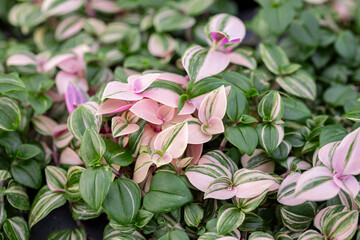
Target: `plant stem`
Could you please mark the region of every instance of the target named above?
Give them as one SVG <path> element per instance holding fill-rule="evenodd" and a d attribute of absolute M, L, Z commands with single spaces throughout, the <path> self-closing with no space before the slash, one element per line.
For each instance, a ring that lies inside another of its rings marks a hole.
<path fill-rule="evenodd" d="M 219 148 L 220 151 L 223 151 L 225 148 L 227 141 L 228 140 L 224 137 L 221 142 Z"/>
<path fill-rule="evenodd" d="M 53 159 L 55 166 L 59 166 L 60 164 L 58 157 L 58 152 L 54 142 L 53 143 Z"/>
<path fill-rule="evenodd" d="M 241 240 L 247 240 L 247 232 L 245 231 L 244 230 L 241 234 Z"/>

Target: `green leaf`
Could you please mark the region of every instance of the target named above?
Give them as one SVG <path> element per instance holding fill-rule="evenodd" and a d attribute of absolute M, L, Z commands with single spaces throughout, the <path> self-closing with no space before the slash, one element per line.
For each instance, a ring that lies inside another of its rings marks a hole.
<path fill-rule="evenodd" d="M 232 126 L 227 128 L 226 127 L 225 134 L 226 139 L 240 150 L 248 155 L 252 155 L 258 144 L 258 136 L 256 131 L 254 127 L 250 125 L 241 125 L 237 126 Z"/>
<path fill-rule="evenodd" d="M 228 98 L 227 111 L 226 110 L 227 115 L 232 121 L 237 122 L 238 122 L 243 114 L 249 114 L 249 105 L 244 95 L 241 91 L 234 88 L 233 87 L 230 91 Z"/>
<path fill-rule="evenodd" d="M 190 240 L 186 233 L 183 231 L 176 229 L 175 229 L 166 233 L 166 234 L 159 238 L 159 240 Z"/>
<path fill-rule="evenodd" d="M 338 37 L 335 43 L 335 49 L 339 55 L 349 61 L 354 61 L 358 53 L 357 49 L 358 47 L 358 41 L 357 39 L 351 31 L 347 30 L 341 33 Z"/>
<path fill-rule="evenodd" d="M 47 237 L 47 240 L 70 240 L 74 239 L 79 240 L 86 240 L 87 238 L 85 230 L 82 228 L 77 228 L 75 229 L 69 229 L 59 230 L 52 233 Z"/>
<path fill-rule="evenodd" d="M 9 171 L 5 170 L 0 170 L 0 182 L 1 182 L 3 181 L 11 178 L 11 175 Z"/>
<path fill-rule="evenodd" d="M 37 95 L 37 94 L 30 92 L 28 92 L 27 96 L 27 100 L 34 109 L 38 116 L 39 115 L 40 115 L 47 111 L 52 105 L 52 100 L 49 95 L 43 94 Z"/>
<path fill-rule="evenodd" d="M 300 22 L 293 22 L 290 28 L 290 33 L 294 40 L 300 44 L 301 44 L 308 47 L 315 47 L 318 45 L 319 41 L 319 25 L 317 20 L 313 13 L 310 12 L 310 11 L 306 11 L 301 14 L 301 18 Z"/>
<path fill-rule="evenodd" d="M 140 145 L 140 141 L 143 135 L 144 129 L 146 125 L 147 122 L 143 120 L 141 120 L 139 124 L 139 128 L 140 129 L 135 132 L 130 134 L 129 136 L 128 145 L 127 149 L 133 154 L 139 149 Z"/>
<path fill-rule="evenodd" d="M 348 102 L 357 99 L 359 95 L 357 91 L 350 85 L 334 85 L 326 90 L 324 93 L 323 97 L 325 101 L 326 102 L 334 106 L 343 106 Z"/>
<path fill-rule="evenodd" d="M 245 214 L 245 218 L 243 222 L 239 228 L 240 231 L 257 231 L 261 230 L 265 228 L 265 224 L 263 219 L 259 216 L 258 215 L 251 212 Z"/>
<path fill-rule="evenodd" d="M 270 29 L 277 35 L 278 35 L 282 34 L 291 22 L 292 21 L 294 16 L 295 16 L 295 12 L 292 7 L 287 4 L 274 4 L 272 5 L 262 9 L 259 14 L 267 24 Z"/>
<path fill-rule="evenodd" d="M 10 91 L 20 91 L 25 90 L 25 86 L 23 82 L 21 80 L 18 75 L 12 74 L 6 74 L 0 73 L 0 93 L 4 93 Z"/>
<path fill-rule="evenodd" d="M 191 26 L 195 24 L 195 19 L 189 16 L 184 15 L 177 11 L 172 9 L 162 9 L 164 10 L 159 11 L 154 18 L 154 26 L 157 32 L 163 32 L 177 30 L 190 28 Z"/>
<path fill-rule="evenodd" d="M 290 64 L 288 58 L 282 48 L 275 45 L 273 45 L 265 43 L 261 43 L 259 47 L 260 54 L 261 58 L 268 70 L 277 75 L 281 73 L 283 68 Z"/>
<path fill-rule="evenodd" d="M 129 152 L 113 141 L 112 141 L 108 139 L 103 139 L 105 143 L 106 147 L 106 150 L 103 155 L 106 161 L 110 164 L 116 164 L 120 166 L 127 166 L 133 162 L 133 158 L 130 152 Z"/>
<path fill-rule="evenodd" d="M 358 106 L 353 108 L 348 112 L 346 113 L 344 117 L 354 121 L 360 121 L 360 106 Z"/>
<path fill-rule="evenodd" d="M 258 136 L 260 145 L 263 147 L 266 152 L 271 153 L 279 146 L 283 139 L 284 135 L 284 130 L 282 125 L 272 124 L 259 124 L 256 129 Z"/>
<path fill-rule="evenodd" d="M 244 220 L 245 219 L 245 215 L 241 210 L 236 207 L 232 207 L 227 205 L 225 205 L 219 209 L 219 211 L 217 223 L 217 232 L 219 235 L 223 235 L 228 233 L 234 230 L 240 226 Z"/>
<path fill-rule="evenodd" d="M 66 203 L 66 199 L 63 193 L 53 192 L 46 186 L 43 186 L 38 193 L 35 198 L 32 204 L 29 215 L 29 224 L 30 228 L 36 224 L 38 222 L 44 218 L 53 210 L 64 205 Z"/>
<path fill-rule="evenodd" d="M 0 226 L 2 226 L 2 225 L 6 219 L 7 217 L 7 213 L 5 208 L 4 203 L 0 203 Z"/>
<path fill-rule="evenodd" d="M 317 207 L 316 203 L 312 202 L 306 202 L 304 203 L 299 205 L 293 206 L 286 206 L 284 205 L 280 207 L 280 213 L 283 224 L 289 229 L 296 232 L 299 231 L 304 231 L 309 227 L 315 216 L 317 212 Z"/>
<path fill-rule="evenodd" d="M 222 79 L 223 77 L 222 85 L 223 85 L 227 86 L 224 83 L 224 81 L 234 88 L 235 88 L 241 91 L 246 95 L 244 96 L 248 98 L 252 95 L 248 93 L 250 93 L 252 88 L 253 88 L 253 84 L 249 78 L 245 75 L 237 72 L 225 72 L 221 74 Z"/>
<path fill-rule="evenodd" d="M 309 99 L 314 101 L 316 97 L 316 85 L 314 80 L 312 76 L 307 72 L 303 70 L 300 70 L 295 73 L 289 76 L 285 76 L 276 78 L 276 82 L 287 92 L 291 94 L 302 98 Z"/>
<path fill-rule="evenodd" d="M 21 217 L 17 217 L 19 216 L 16 217 L 8 218 L 4 223 L 3 227 L 5 235 L 6 235 L 9 240 L 25 240 L 29 239 L 30 235 L 30 232 L 27 224 L 25 220 Z"/>
<path fill-rule="evenodd" d="M 213 77 L 208 77 L 203 79 L 188 87 L 187 90 L 188 97 L 189 99 L 197 97 L 210 92 L 216 89 L 217 89 L 223 85 L 224 85 L 224 81 L 221 80 L 221 79 Z"/>
<path fill-rule="evenodd" d="M 81 195 L 85 202 L 89 205 L 92 210 L 98 211 L 102 204 L 105 198 L 108 193 L 112 179 L 112 173 L 110 167 L 106 166 L 99 166 L 93 167 L 87 169 L 81 174 L 80 183 L 80 191 Z"/>
<path fill-rule="evenodd" d="M 300 100 L 293 98 L 292 99 L 288 98 L 283 98 L 282 101 L 283 101 L 284 109 L 284 113 L 283 117 L 284 119 L 293 120 L 302 120 L 308 118 L 309 118 L 313 115 L 312 114 L 309 108 Z"/>
<path fill-rule="evenodd" d="M 251 240 L 260 240 L 258 239 L 265 240 L 274 240 L 274 238 L 271 234 L 263 232 L 253 232 L 249 237 L 248 239 Z"/>
<path fill-rule="evenodd" d="M 16 157 L 22 159 L 28 159 L 33 158 L 39 154 L 41 153 L 41 149 L 37 146 L 32 144 L 21 144 L 21 145 L 17 147 L 17 150 Z"/>
<path fill-rule="evenodd" d="M 137 184 L 133 181 L 128 179 L 119 178 L 111 184 L 108 195 L 106 197 L 103 203 L 103 208 L 110 218 L 122 225 L 130 224 L 135 218 L 140 208 L 141 198 L 141 194 L 140 189 Z"/>
<path fill-rule="evenodd" d="M 74 220 L 85 220 L 92 219 L 97 217 L 102 213 L 102 209 L 101 208 L 97 211 L 92 210 L 84 201 L 77 201 L 79 202 L 75 202 L 72 206 L 71 204 L 71 210 L 72 216 Z"/>
<path fill-rule="evenodd" d="M 47 166 L 45 169 L 45 173 L 47 184 L 50 190 L 55 191 L 61 189 L 65 189 L 66 181 L 67 183 L 67 178 L 66 176 L 67 174 L 65 170 L 59 167 L 51 166 Z"/>
<path fill-rule="evenodd" d="M 154 214 L 146 210 L 140 209 L 134 221 L 135 226 L 139 228 L 142 228 L 146 226 L 150 221 L 153 218 Z"/>
<path fill-rule="evenodd" d="M 77 166 L 75 166 L 70 168 L 69 167 L 67 174 L 66 192 L 65 194 L 66 198 L 70 201 L 75 202 L 81 199 L 80 188 L 80 178 L 82 173 L 85 169 L 85 168 Z"/>
<path fill-rule="evenodd" d="M 29 210 L 30 208 L 30 201 L 25 188 L 21 185 L 12 180 L 11 180 L 8 185 L 8 187 L 5 191 L 6 196 L 9 203 L 15 208 L 22 210 Z"/>
<path fill-rule="evenodd" d="M 184 219 L 187 225 L 191 227 L 198 227 L 198 226 L 201 222 L 204 216 L 204 211 L 199 205 L 194 203 L 189 203 L 191 204 L 186 205 L 184 209 Z"/>
<path fill-rule="evenodd" d="M 80 149 L 80 155 L 82 159 L 85 163 L 86 164 L 90 166 L 101 163 L 101 159 L 105 152 L 106 148 L 105 142 L 104 141 L 96 131 L 92 128 L 88 128 L 84 133 L 83 137 L 82 138 Z"/>
<path fill-rule="evenodd" d="M 320 147 L 321 147 L 329 143 L 342 140 L 348 133 L 346 129 L 339 125 L 329 125 L 322 128 L 321 127 L 320 140 Z"/>
<path fill-rule="evenodd" d="M 22 161 L 14 163 L 11 168 L 11 173 L 14 179 L 19 183 L 23 185 L 28 187 L 37 189 L 41 187 L 42 181 L 41 167 L 40 166 L 38 162 L 34 160 L 25 160 L 27 161 Z"/>
<path fill-rule="evenodd" d="M 150 186 L 150 190 L 145 196 L 143 201 L 143 205 L 145 209 L 151 212 L 155 213 L 159 213 L 168 212 L 176 209 L 182 206 L 191 201 L 193 198 L 191 193 L 187 186 L 179 177 L 172 173 L 168 172 L 159 172 L 154 175 L 151 181 Z"/>
<path fill-rule="evenodd" d="M 9 131 L 13 131 L 17 129 L 19 127 L 20 123 L 21 115 L 20 110 L 16 102 L 15 102 L 9 98 L 5 97 L 1 97 L 0 100 L 0 130 Z"/>
<path fill-rule="evenodd" d="M 28 75 L 22 76 L 22 80 L 25 84 L 26 86 L 26 90 L 35 93 L 41 93 L 47 90 L 52 87 L 52 85 L 56 82 L 52 80 L 45 74 L 30 74 L 32 75 Z"/>

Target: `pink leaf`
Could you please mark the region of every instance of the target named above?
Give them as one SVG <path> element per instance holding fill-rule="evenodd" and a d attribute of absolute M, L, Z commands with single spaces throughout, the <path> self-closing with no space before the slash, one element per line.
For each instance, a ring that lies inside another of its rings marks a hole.
<path fill-rule="evenodd" d="M 186 87 L 188 83 L 188 80 L 186 79 L 187 78 L 178 74 L 166 72 L 163 73 L 162 72 L 158 78 L 158 80 L 164 80 L 176 83 L 183 87 L 183 88 L 187 88 Z"/>
<path fill-rule="evenodd" d="M 188 144 L 187 150 L 186 152 L 186 156 L 192 157 L 192 162 L 191 160 L 190 164 L 197 164 L 201 156 L 203 149 L 203 144 Z M 190 132 L 190 129 L 189 130 Z"/>
<path fill-rule="evenodd" d="M 226 69 L 226 68 L 229 64 L 230 61 L 228 56 L 225 54 L 214 50 L 210 50 L 206 56 L 205 60 L 200 68 L 195 80 L 195 82 L 196 82 L 204 78 L 215 75 L 221 72 Z"/>
<path fill-rule="evenodd" d="M 360 188 L 360 187 L 359 183 L 355 177 L 351 175 L 345 176 L 339 176 L 339 174 L 336 174 L 334 177 L 334 181 L 336 184 L 338 186 L 344 191 L 349 194 L 352 198 L 355 198 L 359 192 Z"/>
<path fill-rule="evenodd" d="M 140 94 L 137 94 L 133 92 L 133 90 L 131 86 L 125 83 L 114 81 L 109 83 L 108 83 L 105 88 L 103 93 L 102 100 L 103 100 L 107 98 L 111 99 L 115 99 L 131 101 L 141 100 L 144 97 Z"/>
<path fill-rule="evenodd" d="M 126 101 L 124 100 L 112 99 L 108 99 L 107 101 L 101 104 L 96 114 L 100 115 L 105 114 L 112 114 L 120 112 L 125 111 L 131 108 L 132 104 L 130 104 Z"/>
<path fill-rule="evenodd" d="M 152 84 L 160 75 L 159 73 L 149 73 L 151 74 L 147 74 L 137 77 L 130 76 L 128 79 L 129 84 L 133 87 L 133 91 L 136 93 L 140 93 L 142 92 Z"/>
<path fill-rule="evenodd" d="M 247 59 L 241 54 L 234 52 L 232 52 L 228 54 L 231 63 L 233 63 L 239 65 L 244 66 L 250 69 L 254 69 L 254 67 L 253 63 L 249 62 L 249 60 Z"/>
<path fill-rule="evenodd" d="M 172 154 L 166 153 L 161 156 L 159 154 L 155 154 L 152 156 L 152 160 L 156 165 L 158 167 L 171 163 L 173 159 L 173 156 L 171 155 Z"/>
<path fill-rule="evenodd" d="M 142 96 L 152 99 L 160 103 L 171 107 L 176 108 L 178 107 L 178 103 L 180 96 L 176 93 L 170 90 L 159 88 L 150 88 L 152 89 L 145 90 L 142 94 Z"/>
<path fill-rule="evenodd" d="M 201 128 L 201 124 L 199 120 L 195 118 L 189 118 L 188 120 L 187 118 L 189 131 L 191 134 L 188 135 L 188 143 L 191 144 L 202 144 L 207 142 L 211 140 L 212 136 L 207 134 L 203 132 Z"/>
<path fill-rule="evenodd" d="M 75 54 L 73 53 L 63 53 L 65 54 L 60 54 L 53 57 L 46 62 L 43 67 L 44 71 L 47 72 L 51 70 L 56 67 L 56 66 L 62 62 L 75 57 Z"/>
<path fill-rule="evenodd" d="M 222 119 L 226 113 L 227 99 L 224 85 L 219 88 L 214 90 L 207 95 L 203 100 L 200 106 L 198 115 L 201 122 L 204 123 L 208 122 L 211 118 L 216 117 L 220 119 Z"/>
<path fill-rule="evenodd" d="M 160 125 L 161 124 L 164 122 L 160 119 L 158 117 L 156 114 L 159 108 L 157 102 L 150 99 L 145 99 L 140 101 L 139 101 L 133 105 L 130 109 L 130 111 L 139 117 L 151 123 Z"/>
<path fill-rule="evenodd" d="M 61 152 L 60 158 L 60 162 L 61 164 L 78 165 L 82 165 L 84 164 L 82 160 L 80 158 L 76 153 L 75 151 L 68 147 Z"/>
<path fill-rule="evenodd" d="M 207 122 L 207 123 L 202 124 L 201 128 L 204 133 L 209 135 L 213 135 L 218 134 L 224 132 L 224 127 L 223 123 L 221 119 L 217 117 L 211 117 Z"/>
<path fill-rule="evenodd" d="M 284 179 L 279 188 L 278 193 L 277 199 L 279 203 L 286 205 L 293 206 L 301 204 L 305 202 L 307 200 L 300 199 L 296 199 L 294 198 L 294 194 L 296 183 L 300 177 L 302 175 L 299 173 L 293 172 Z"/>
<path fill-rule="evenodd" d="M 86 94 L 78 87 L 72 83 L 69 83 L 67 89 L 65 93 L 65 100 L 68 112 L 70 114 L 74 111 L 76 107 L 86 102 L 88 98 Z"/>
<path fill-rule="evenodd" d="M 234 197 L 238 190 L 234 187 L 232 187 L 232 183 L 230 179 L 227 177 L 219 177 L 212 182 L 207 189 L 204 196 L 204 199 L 211 198 L 223 200 L 229 199 L 233 197 Z"/>
<path fill-rule="evenodd" d="M 320 149 L 318 153 L 318 156 L 321 162 L 330 169 L 332 169 L 333 168 L 332 163 L 333 156 L 336 149 L 341 142 L 339 141 L 337 142 L 332 142 L 328 144 L 327 144 L 321 148 Z"/>
<path fill-rule="evenodd" d="M 29 56 L 25 54 L 21 54 L 15 54 L 11 56 L 7 59 L 7 65 L 9 66 L 13 65 L 17 66 L 30 65 L 37 65 L 37 63 L 35 59 L 35 56 Z"/>
<path fill-rule="evenodd" d="M 129 123 L 122 117 L 118 116 L 112 118 L 112 131 L 113 137 L 117 137 L 127 135 L 131 133 L 136 132 L 139 128 L 140 127 L 136 124 Z"/>
<path fill-rule="evenodd" d="M 136 161 L 134 171 L 133 180 L 137 183 L 139 183 L 143 181 L 147 175 L 149 169 L 153 162 L 151 159 L 151 158 L 150 154 L 146 153 L 140 154 Z"/>
<path fill-rule="evenodd" d="M 164 105 L 158 108 L 156 112 L 157 117 L 164 122 L 170 121 L 174 116 L 175 112 L 175 109 L 171 107 Z"/>

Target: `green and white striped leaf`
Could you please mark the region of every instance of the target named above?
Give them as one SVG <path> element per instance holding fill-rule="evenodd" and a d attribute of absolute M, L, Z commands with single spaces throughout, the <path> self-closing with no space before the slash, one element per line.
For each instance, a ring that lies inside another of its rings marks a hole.
<path fill-rule="evenodd" d="M 32 123 L 34 127 L 35 130 L 39 133 L 46 136 L 51 136 L 53 135 L 53 131 L 56 126 L 58 126 L 58 124 L 52 119 L 46 116 L 34 116 L 32 119 Z"/>
<path fill-rule="evenodd" d="M 175 230 L 171 230 L 166 233 L 166 234 L 159 238 L 159 240 L 170 240 L 175 239 L 190 240 L 190 239 L 186 233 L 185 232 L 178 229 L 173 229 Z"/>
<path fill-rule="evenodd" d="M 127 34 L 130 29 L 130 26 L 124 23 L 118 22 L 111 22 L 102 33 L 100 36 L 100 40 L 101 42 L 106 44 L 113 43 L 120 41 L 125 38 Z"/>
<path fill-rule="evenodd" d="M 28 74 L 32 74 L 37 73 L 37 68 L 36 55 L 30 51 L 20 50 L 21 51 L 17 51 L 9 56 L 6 63 L 8 67 L 11 72 L 16 72 Z M 5 89 L 14 88 L 16 88 L 13 90 L 18 91 L 25 90 L 25 85 L 22 84 L 20 79 L 19 79 L 14 82 L 12 78 L 9 83 L 9 81 L 5 81 L 6 84 L 4 85 Z M 13 74 L 7 75 L 4 74 L 3 76 L 10 76 L 17 78 L 17 75 Z M 22 86 L 18 86 L 19 84 L 24 85 Z M 13 91 L 11 90 L 5 90 L 8 91 Z"/>
<path fill-rule="evenodd" d="M 261 149 L 256 149 L 253 153 L 253 154 L 249 156 L 250 155 L 244 154 L 241 158 L 241 164 L 244 168 L 258 170 L 265 172 L 270 173 L 274 172 L 275 167 L 275 163 L 268 153 Z"/>
<path fill-rule="evenodd" d="M 96 167 L 92 167 L 87 169 L 81 174 L 80 183 L 80 192 L 83 199 L 93 210 L 98 211 L 108 193 L 112 179 L 112 172 L 109 166 L 98 166 Z"/>
<path fill-rule="evenodd" d="M 360 121 L 360 106 L 358 106 L 353 108 L 348 112 L 346 113 L 344 117 L 354 121 Z"/>
<path fill-rule="evenodd" d="M 290 64 L 289 60 L 286 54 L 281 47 L 274 45 L 266 43 L 261 43 L 259 47 L 260 54 L 261 58 L 263 61 L 268 70 L 277 75 L 282 73 L 284 68 Z"/>
<path fill-rule="evenodd" d="M 141 194 L 139 186 L 133 181 L 128 179 L 120 178 L 112 183 L 108 194 L 105 199 L 103 205 L 104 210 L 108 215 L 112 219 L 118 223 L 122 225 L 128 224 L 134 220 L 140 208 L 141 198 Z"/>
<path fill-rule="evenodd" d="M 145 238 L 137 231 L 135 231 L 131 233 L 123 233 L 112 228 L 109 223 L 109 225 L 106 226 L 103 235 L 103 240 L 125 240 L 123 239 L 130 240 L 145 240 Z"/>
<path fill-rule="evenodd" d="M 16 217 L 9 218 L 4 222 L 3 229 L 5 234 L 9 240 L 28 240 L 30 236 L 30 233 L 29 228 L 25 220 L 21 217 L 16 216 Z"/>
<path fill-rule="evenodd" d="M 80 155 L 82 159 L 87 165 L 91 166 L 97 164 L 101 162 L 101 159 L 105 152 L 106 148 L 105 142 L 104 141 L 96 131 L 92 128 L 88 128 L 84 133 L 83 137 L 82 138 L 80 149 Z"/>
<path fill-rule="evenodd" d="M 149 51 L 153 56 L 165 58 L 170 57 L 171 53 L 175 50 L 176 44 L 175 40 L 170 36 L 172 35 L 165 34 L 153 33 L 150 37 L 148 42 L 148 46 L 147 46 Z"/>
<path fill-rule="evenodd" d="M 135 131 L 137 132 L 132 133 L 129 135 L 127 147 L 129 151 L 133 154 L 138 152 L 140 147 L 141 139 L 143 135 L 145 126 L 147 122 L 145 120 L 141 120 L 138 124 L 139 126 L 139 130 Z M 119 141 L 121 144 L 121 139 Z"/>
<path fill-rule="evenodd" d="M 102 208 L 101 208 L 97 211 L 92 210 L 84 201 L 77 201 L 79 202 L 75 202 L 72 206 L 71 204 L 71 209 L 72 216 L 74 220 L 86 220 L 95 218 L 99 216 L 102 212 Z"/>
<path fill-rule="evenodd" d="M 31 28 L 39 24 L 45 20 L 45 16 L 42 13 L 39 5 L 31 2 L 23 2 L 25 3 L 21 3 L 17 4 L 13 7 L 11 9 L 8 16 L 9 21 L 12 25 L 21 27 L 22 32 L 26 34 L 30 31 Z"/>
<path fill-rule="evenodd" d="M 98 36 L 102 34 L 106 29 L 107 26 L 106 25 L 101 19 L 93 18 L 88 18 L 87 20 L 86 18 L 84 25 L 84 29 L 87 33 Z"/>
<path fill-rule="evenodd" d="M 25 85 L 17 75 L 11 74 L 6 74 L 0 73 L 0 93 L 4 93 L 10 91 L 18 91 L 25 90 Z"/>
<path fill-rule="evenodd" d="M 15 208 L 22 210 L 29 210 L 30 208 L 30 201 L 25 188 L 21 185 L 12 180 L 12 181 L 9 182 L 8 187 L 5 191 L 6 196 L 9 203 Z"/>
<path fill-rule="evenodd" d="M 337 213 L 347 211 L 348 209 L 344 206 L 338 205 L 334 205 L 325 208 L 318 212 L 314 220 L 314 226 L 322 232 L 324 232 L 326 226 L 325 225 L 325 221 L 333 215 Z"/>
<path fill-rule="evenodd" d="M 63 193 L 56 192 L 52 192 L 48 187 L 49 186 L 43 186 L 38 193 L 35 198 L 32 204 L 29 215 L 29 220 L 28 220 L 30 228 L 36 224 L 38 222 L 44 218 L 53 210 L 64 205 L 66 203 L 66 199 Z"/>
<path fill-rule="evenodd" d="M 355 200 L 348 192 L 347 194 L 344 190 L 340 190 L 339 194 L 333 198 L 327 201 L 327 205 L 329 206 L 334 205 L 342 205 L 346 207 L 346 209 L 351 210 L 356 210 L 359 208 L 358 205 L 358 201 L 357 197 L 359 194 L 355 197 Z"/>
<path fill-rule="evenodd" d="M 5 208 L 4 203 L 0 203 L 0 226 L 2 226 L 2 225 L 6 219 L 7 217 L 7 213 Z"/>
<path fill-rule="evenodd" d="M 312 221 L 316 214 L 317 208 L 317 207 L 316 203 L 312 202 L 305 202 L 305 203 L 295 206 L 281 206 L 280 209 L 281 218 L 283 223 L 286 227 L 292 231 L 297 232 L 302 232 L 306 230 L 310 225 Z"/>
<path fill-rule="evenodd" d="M 223 235 L 228 233 L 236 229 L 241 225 L 245 218 L 245 214 L 239 209 L 237 207 L 233 207 L 228 205 L 224 205 L 224 206 L 220 208 L 216 227 L 217 228 L 217 232 L 219 235 Z"/>
<path fill-rule="evenodd" d="M 285 205 L 292 206 L 301 204 L 305 202 L 305 200 L 301 199 L 295 199 L 295 190 L 296 184 L 301 175 L 300 173 L 294 172 L 293 172 L 284 179 L 279 188 L 277 198 L 278 202 Z"/>
<path fill-rule="evenodd" d="M 284 130 L 282 125 L 276 124 L 259 124 L 256 129 L 258 134 L 259 140 L 260 145 L 263 147 L 266 152 L 271 153 L 279 146 L 282 141 L 284 137 Z"/>
<path fill-rule="evenodd" d="M 73 15 L 65 18 L 60 22 L 56 29 L 55 34 L 55 38 L 60 41 L 64 40 L 74 35 L 80 31 L 83 27 L 84 25 L 85 19 L 77 15 Z"/>
<path fill-rule="evenodd" d="M 11 173 L 9 171 L 5 170 L 0 170 L 0 182 L 1 182 L 3 181 L 11 178 Z"/>
<path fill-rule="evenodd" d="M 67 174 L 65 170 L 59 167 L 51 166 L 47 166 L 45 169 L 45 173 L 47 184 L 50 190 L 55 191 L 61 189 L 65 189 L 67 180 L 66 174 L 67 176 Z"/>
<path fill-rule="evenodd" d="M 85 168 L 77 166 L 75 166 L 70 168 L 69 167 L 67 174 L 66 192 L 65 194 L 66 198 L 70 201 L 75 202 L 81 199 L 80 188 L 80 178 L 82 173 L 85 169 Z"/>
<path fill-rule="evenodd" d="M 54 15 L 58 16 L 62 16 L 69 13 L 77 10 L 82 6 L 84 1 L 82 0 L 44 0 L 42 4 L 42 6 L 41 10 L 48 16 L 54 16 Z"/>
<path fill-rule="evenodd" d="M 245 213 L 250 212 L 256 209 L 263 201 L 266 198 L 268 191 L 264 191 L 263 193 L 253 198 L 236 198 L 237 205 L 239 209 L 240 209 Z"/>
<path fill-rule="evenodd" d="M 78 228 L 74 229 L 69 229 L 59 230 L 52 233 L 48 236 L 47 240 L 86 240 L 87 238 L 85 230 L 82 228 Z"/>
<path fill-rule="evenodd" d="M 155 28 L 157 32 L 165 32 L 169 31 L 185 29 L 189 28 L 195 24 L 195 19 L 192 17 L 184 15 L 177 11 L 172 9 L 163 9 L 158 12 L 155 16 L 153 22 Z"/>
<path fill-rule="evenodd" d="M 120 232 L 125 233 L 131 233 L 135 231 L 135 226 L 134 226 L 131 224 L 126 225 L 122 225 L 118 223 L 111 219 L 109 223 L 110 226 L 114 229 Z"/>
<path fill-rule="evenodd" d="M 346 211 L 337 213 L 332 215 L 325 219 L 324 224 L 325 225 L 323 233 L 328 239 L 338 239 L 351 240 L 354 235 L 355 235 L 357 228 L 358 218 L 359 214 L 357 210 L 352 210 L 354 211 Z"/>
<path fill-rule="evenodd" d="M 204 211 L 199 205 L 194 203 L 189 203 L 191 204 L 186 205 L 184 209 L 184 219 L 187 225 L 191 227 L 198 227 L 198 226 L 201 222 L 204 216 Z"/>
<path fill-rule="evenodd" d="M 284 112 L 284 105 L 282 101 L 281 97 L 279 93 L 275 91 L 271 91 L 263 97 L 260 102 L 258 106 L 258 112 L 259 116 L 263 118 L 264 121 L 269 122 L 276 122 L 282 119 Z"/>
<path fill-rule="evenodd" d="M 261 232 L 253 232 L 249 237 L 248 239 L 251 240 L 275 240 L 275 238 L 271 235 L 269 233 Z"/>
<path fill-rule="evenodd" d="M 19 127 L 21 118 L 21 113 L 19 108 L 16 102 L 15 102 L 9 98 L 5 97 L 1 97 L 0 100 L 0 130 L 9 131 L 13 131 L 17 129 Z"/>
<path fill-rule="evenodd" d="M 316 85 L 314 80 L 312 76 L 307 72 L 303 70 L 300 70 L 288 76 L 281 76 L 276 78 L 276 82 L 287 92 L 291 94 L 302 98 L 309 99 L 314 101 L 316 97 Z"/>
<path fill-rule="evenodd" d="M 319 233 L 314 230 L 309 230 L 305 232 L 297 239 L 300 240 L 323 240 L 323 236 Z"/>
<path fill-rule="evenodd" d="M 227 199 L 233 197 L 237 191 L 233 191 L 232 184 L 232 182 L 230 178 L 226 176 L 222 176 L 215 179 L 215 180 L 211 182 L 206 190 L 204 195 L 204 199 L 208 198 L 223 199 Z"/>
<path fill-rule="evenodd" d="M 98 111 L 99 106 L 97 103 L 93 102 L 88 102 L 86 103 L 81 105 L 75 109 L 69 117 L 67 122 L 69 130 L 76 139 L 81 140 L 87 128 L 92 128 L 98 132 L 100 129 L 102 119 L 101 115 L 96 115 L 97 109 Z"/>

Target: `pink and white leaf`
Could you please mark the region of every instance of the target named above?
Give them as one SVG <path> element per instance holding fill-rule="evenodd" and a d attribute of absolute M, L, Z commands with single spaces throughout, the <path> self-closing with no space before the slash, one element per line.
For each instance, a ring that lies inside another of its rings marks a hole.
<path fill-rule="evenodd" d="M 98 115 L 109 114 L 113 114 L 125 111 L 131 108 L 133 104 L 131 104 L 128 102 L 124 100 L 114 99 L 108 99 L 108 100 L 102 103 L 99 108 L 96 114 Z"/>
<path fill-rule="evenodd" d="M 211 182 L 206 191 L 204 197 L 204 199 L 208 198 L 212 198 L 216 199 L 223 200 L 229 199 L 235 196 L 237 190 L 236 188 L 232 186 L 232 180 L 227 177 L 218 177 L 220 178 L 216 178 L 213 182 Z"/>
<path fill-rule="evenodd" d="M 54 120 L 46 116 L 42 116 L 34 116 L 32 120 L 32 122 L 36 131 L 43 135 L 48 136 L 53 136 L 53 132 L 54 128 L 58 125 Z"/>
<path fill-rule="evenodd" d="M 155 81 L 157 80 L 160 75 L 159 73 L 149 73 L 141 76 L 133 75 L 128 77 L 128 82 L 132 87 L 134 92 L 136 93 L 140 93 L 144 91 L 147 88 Z"/>
<path fill-rule="evenodd" d="M 199 119 L 202 123 L 206 123 L 212 118 L 216 117 L 220 119 L 222 119 L 224 116 L 226 112 L 227 100 L 227 98 L 224 85 L 219 88 L 214 90 L 207 95 L 203 100 L 200 106 L 198 115 Z"/>
<path fill-rule="evenodd" d="M 277 198 L 278 202 L 285 205 L 292 206 L 298 205 L 303 203 L 307 200 L 299 199 L 295 199 L 294 197 L 296 184 L 301 175 L 302 174 L 294 172 L 287 176 L 281 184 L 279 188 Z"/>
<path fill-rule="evenodd" d="M 135 103 L 130 109 L 130 111 L 140 118 L 141 118 L 151 123 L 159 125 L 163 123 L 163 121 L 162 120 L 158 118 L 157 113 L 159 109 L 159 106 L 157 102 L 153 100 L 149 99 L 144 99 Z"/>
<path fill-rule="evenodd" d="M 73 165 L 81 165 L 85 164 L 83 162 L 75 151 L 68 147 L 61 152 L 60 157 L 60 164 Z"/>
<path fill-rule="evenodd" d="M 151 158 L 150 154 L 146 153 L 142 153 L 137 159 L 135 165 L 133 179 L 136 183 L 141 183 L 146 177 L 149 169 L 153 162 L 151 159 Z"/>
<path fill-rule="evenodd" d="M 137 131 L 139 128 L 139 126 L 138 125 L 134 123 L 130 123 L 125 119 L 122 116 L 112 117 L 112 126 L 111 124 L 112 133 L 113 137 L 117 137 L 127 135 Z"/>
<path fill-rule="evenodd" d="M 114 99 L 131 101 L 135 101 L 143 99 L 143 97 L 141 94 L 137 94 L 133 92 L 133 88 L 128 84 L 120 82 L 115 81 L 108 83 L 105 88 L 102 96 L 102 100 L 107 99 L 105 98 Z"/>

